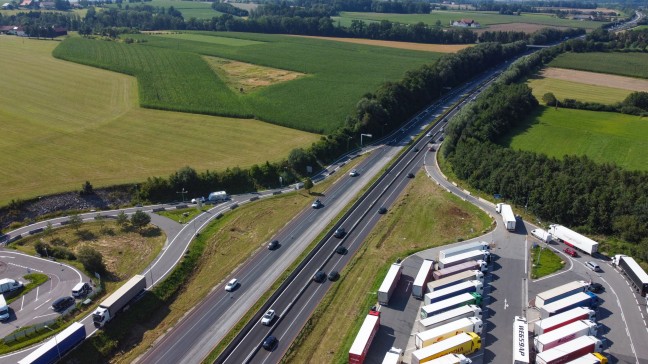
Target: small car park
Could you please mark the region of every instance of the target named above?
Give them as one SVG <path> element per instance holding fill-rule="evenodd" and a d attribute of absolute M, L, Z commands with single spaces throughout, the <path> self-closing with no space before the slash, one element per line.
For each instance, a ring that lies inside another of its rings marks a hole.
<path fill-rule="evenodd" d="M 564 251 L 567 255 L 569 255 L 573 257 L 577 257 L 578 256 L 577 252 L 573 249 L 569 248 L 565 248 Z"/>
<path fill-rule="evenodd" d="M 327 278 L 327 277 L 326 273 L 322 271 L 318 271 L 318 272 L 314 274 L 313 279 L 314 282 L 320 283 L 324 282 Z"/>
<path fill-rule="evenodd" d="M 54 311 L 59 312 L 63 311 L 74 304 L 75 303 L 75 299 L 73 297 L 69 296 L 65 296 L 57 299 L 53 302 L 51 307 Z"/>
<path fill-rule="evenodd" d="M 272 336 L 269 336 L 263 341 L 262 346 L 265 350 L 271 351 L 275 349 L 276 348 L 278 344 L 278 340 L 276 337 Z"/>
<path fill-rule="evenodd" d="M 273 309 L 269 309 L 263 316 L 261 322 L 263 325 L 270 326 L 276 316 L 276 314 L 274 310 Z"/>
<path fill-rule="evenodd" d="M 591 261 L 587 261 L 585 264 L 587 267 L 593 271 L 597 272 L 601 271 L 601 270 L 597 263 Z"/>
<path fill-rule="evenodd" d="M 238 280 L 234 278 L 228 282 L 225 288 L 225 289 L 227 292 L 231 292 L 235 290 L 238 286 L 239 284 Z"/>
<path fill-rule="evenodd" d="M 322 202 L 318 199 L 317 199 L 311 204 L 312 208 L 317 209 L 322 207 L 323 206 Z"/>
<path fill-rule="evenodd" d="M 339 238 L 343 238 L 346 234 L 346 232 L 344 228 L 342 227 L 340 227 L 336 229 L 334 233 L 334 237 Z"/>
<path fill-rule="evenodd" d="M 280 245 L 278 240 L 271 240 L 273 241 L 269 242 L 268 247 L 269 250 L 274 250 L 278 248 L 279 248 Z"/>

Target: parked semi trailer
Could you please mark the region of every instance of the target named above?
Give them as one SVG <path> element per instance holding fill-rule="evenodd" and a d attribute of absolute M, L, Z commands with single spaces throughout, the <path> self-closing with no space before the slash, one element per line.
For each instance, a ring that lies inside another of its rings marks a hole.
<path fill-rule="evenodd" d="M 412 286 L 412 294 L 415 298 L 422 299 L 425 293 L 427 283 L 431 280 L 433 271 L 434 261 L 432 260 L 425 259 L 422 264 Z"/>
<path fill-rule="evenodd" d="M 598 306 L 598 297 L 592 292 L 581 292 L 543 306 L 540 310 L 541 317 L 545 319 L 559 313 L 564 312 L 576 307 L 588 307 L 593 309 Z"/>
<path fill-rule="evenodd" d="M 383 359 L 382 364 L 400 364 L 402 361 L 403 350 L 401 349 L 392 347 L 386 354 L 384 358 Z"/>
<path fill-rule="evenodd" d="M 504 224 L 505 228 L 510 231 L 514 231 L 516 227 L 516 219 L 514 214 L 510 205 L 501 203 L 496 204 L 496 211 L 501 214 Z"/>
<path fill-rule="evenodd" d="M 390 298 L 398 283 L 400 279 L 402 270 L 402 266 L 398 263 L 394 263 L 390 268 L 378 291 L 378 302 L 382 305 L 388 305 Z"/>
<path fill-rule="evenodd" d="M 433 273 L 434 280 L 439 280 L 452 275 L 462 272 L 472 270 L 478 270 L 482 272 L 487 271 L 487 265 L 485 261 L 481 260 L 477 261 L 473 261 L 467 262 L 448 268 L 435 271 Z"/>
<path fill-rule="evenodd" d="M 439 260 L 453 256 L 476 250 L 481 251 L 489 251 L 490 247 L 489 243 L 481 241 L 482 242 L 476 242 L 464 244 L 442 250 L 439 252 L 438 257 Z"/>
<path fill-rule="evenodd" d="M 581 292 L 585 292 L 589 286 L 589 283 L 584 281 L 574 281 L 537 294 L 535 301 L 535 306 L 539 309 L 545 305 L 556 301 L 574 294 Z"/>
<path fill-rule="evenodd" d="M 537 352 L 542 352 L 582 336 L 596 336 L 597 332 L 597 326 L 594 322 L 587 320 L 579 320 L 547 333 L 537 336 L 534 340 L 534 346 Z"/>
<path fill-rule="evenodd" d="M 429 330 L 463 318 L 473 317 L 477 318 L 481 318 L 482 312 L 481 308 L 477 306 L 473 305 L 466 305 L 420 320 L 420 324 L 424 327 L 425 330 Z"/>
<path fill-rule="evenodd" d="M 483 323 L 481 318 L 471 317 L 469 318 L 463 318 L 446 324 L 432 329 L 417 333 L 415 336 L 415 345 L 417 349 L 419 349 L 449 338 L 461 333 L 473 332 L 479 335 L 482 333 Z"/>
<path fill-rule="evenodd" d="M 68 327 L 47 341 L 32 352 L 27 356 L 18 362 L 18 364 L 53 364 L 60 360 L 63 356 L 80 343 L 86 338 L 86 333 L 85 326 L 78 322 L 74 322 Z"/>
<path fill-rule="evenodd" d="M 461 282 L 475 280 L 479 281 L 483 283 L 484 279 L 484 274 L 480 271 L 474 270 L 472 271 L 466 271 L 462 272 L 434 281 L 427 283 L 427 289 L 428 293 L 448 287 Z"/>
<path fill-rule="evenodd" d="M 448 354 L 441 357 L 427 362 L 429 364 L 472 364 L 472 361 L 461 354 Z"/>
<path fill-rule="evenodd" d="M 11 315 L 10 314 L 9 307 L 7 304 L 3 294 L 0 294 L 0 321 L 5 321 L 9 319 Z"/>
<path fill-rule="evenodd" d="M 349 364 L 360 364 L 364 362 L 367 353 L 375 335 L 379 328 L 380 324 L 380 312 L 371 310 L 366 317 L 349 351 Z"/>
<path fill-rule="evenodd" d="M 536 364 L 563 364 L 581 357 L 587 354 L 602 351 L 602 342 L 594 336 L 584 336 L 537 354 L 536 359 Z"/>
<path fill-rule="evenodd" d="M 615 255 L 613 260 L 613 264 L 619 268 L 629 279 L 632 284 L 642 297 L 645 297 L 648 292 L 648 275 L 639 265 L 633 258 L 625 255 Z"/>
<path fill-rule="evenodd" d="M 560 225 L 555 224 L 550 226 L 550 233 L 554 239 L 558 239 L 563 242 L 567 245 L 574 248 L 578 249 L 590 255 L 595 254 L 598 250 L 598 242 L 565 227 Z"/>
<path fill-rule="evenodd" d="M 526 318 L 519 316 L 515 316 L 514 321 L 513 327 L 512 346 L 513 357 L 512 364 L 526 364 L 530 363 L 529 347 L 529 343 L 528 326 Z"/>
<path fill-rule="evenodd" d="M 576 359 L 567 363 L 568 364 L 606 364 L 608 363 L 608 359 L 606 357 L 599 353 L 592 353 Z"/>
<path fill-rule="evenodd" d="M 469 333 L 463 333 L 415 351 L 412 353 L 411 362 L 413 364 L 418 364 L 427 362 L 433 359 L 439 358 L 448 354 L 461 354 L 468 355 L 480 349 L 481 345 L 481 338 L 476 334 L 471 332 Z"/>
<path fill-rule="evenodd" d="M 552 331 L 576 321 L 583 320 L 588 320 L 595 321 L 595 311 L 585 307 L 577 307 L 572 309 L 539 321 L 535 321 L 535 327 L 534 331 L 535 335 L 541 335 Z"/>
<path fill-rule="evenodd" d="M 475 305 L 480 306 L 482 299 L 481 295 L 476 293 L 463 293 L 463 294 L 438 302 L 428 305 L 422 306 L 420 310 L 420 315 L 422 319 L 445 312 L 450 310 L 456 308 L 466 305 Z"/>
<path fill-rule="evenodd" d="M 444 300 L 445 299 L 453 297 L 463 293 L 468 293 L 475 292 L 483 295 L 483 284 L 479 281 L 473 280 L 471 281 L 464 281 L 442 289 L 436 290 L 432 292 L 425 294 L 424 303 L 427 305 Z"/>
<path fill-rule="evenodd" d="M 490 252 L 487 250 L 473 250 L 441 259 L 440 258 L 437 264 L 439 270 L 452 267 L 466 262 L 477 260 L 482 260 L 488 262 L 490 259 Z"/>
<path fill-rule="evenodd" d="M 124 307 L 134 298 L 142 292 L 146 287 L 146 280 L 144 276 L 140 275 L 136 275 L 128 281 L 112 294 L 103 301 L 93 313 L 93 321 L 96 327 L 103 327 L 108 322 Z"/>
<path fill-rule="evenodd" d="M 540 240 L 541 242 L 548 243 L 552 240 L 552 238 L 551 234 L 547 231 L 543 229 L 537 228 L 539 229 L 534 229 L 531 231 L 531 235 Z"/>

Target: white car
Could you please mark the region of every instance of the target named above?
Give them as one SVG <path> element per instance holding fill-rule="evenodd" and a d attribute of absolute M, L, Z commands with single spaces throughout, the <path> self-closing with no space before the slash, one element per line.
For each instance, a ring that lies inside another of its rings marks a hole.
<path fill-rule="evenodd" d="M 238 280 L 234 278 L 235 279 L 230 280 L 225 287 L 225 290 L 229 292 L 231 292 L 235 290 L 238 286 L 239 284 Z"/>
<path fill-rule="evenodd" d="M 354 170 L 351 170 L 349 174 L 351 177 L 355 177 L 359 175 L 358 171 L 356 169 L 352 169 Z"/>
<path fill-rule="evenodd" d="M 428 138 L 432 136 L 431 132 L 429 132 L 426 134 L 426 138 L 427 136 Z"/>
<path fill-rule="evenodd" d="M 198 198 L 193 198 L 191 201 L 192 204 L 195 204 L 199 202 L 204 203 L 206 201 L 204 197 L 196 197 Z"/>
<path fill-rule="evenodd" d="M 268 326 L 270 326 L 276 315 L 275 311 L 271 309 L 264 314 L 264 315 L 261 321 L 262 324 Z"/>

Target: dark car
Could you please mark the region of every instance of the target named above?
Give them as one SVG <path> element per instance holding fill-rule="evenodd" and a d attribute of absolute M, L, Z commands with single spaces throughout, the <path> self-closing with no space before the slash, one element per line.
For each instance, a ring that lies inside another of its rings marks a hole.
<path fill-rule="evenodd" d="M 603 291 L 604 290 L 604 286 L 603 285 L 599 283 L 594 282 L 590 284 L 588 288 L 589 291 L 595 293 L 599 293 Z"/>
<path fill-rule="evenodd" d="M 435 150 L 435 148 L 433 147 L 431 147 L 427 150 L 430 152 L 434 152 Z"/>
<path fill-rule="evenodd" d="M 344 246 L 340 245 L 336 248 L 335 252 L 339 254 L 343 255 L 347 253 L 347 249 Z"/>
<path fill-rule="evenodd" d="M 415 177 L 413 173 L 411 173 L 411 172 L 407 174 L 407 178 L 414 178 Z"/>
<path fill-rule="evenodd" d="M 338 272 L 336 271 L 331 271 L 328 276 L 328 279 L 331 281 L 335 281 L 340 278 L 338 277 L 340 276 Z"/>
<path fill-rule="evenodd" d="M 278 248 L 280 244 L 279 244 L 278 240 L 272 240 L 268 245 L 268 249 L 270 250 L 274 250 Z"/>
<path fill-rule="evenodd" d="M 75 299 L 74 298 L 70 296 L 65 296 L 67 297 L 62 297 L 56 300 L 52 303 L 52 308 L 53 310 L 58 312 L 63 311 L 74 304 L 75 303 Z"/>
<path fill-rule="evenodd" d="M 275 349 L 277 347 L 278 343 L 278 339 L 274 336 L 270 335 L 272 336 L 269 336 L 264 340 L 262 344 L 263 348 L 269 351 L 271 351 Z"/>
<path fill-rule="evenodd" d="M 578 255 L 576 251 L 570 248 L 565 248 L 564 251 L 567 254 L 573 257 L 577 257 Z"/>
<path fill-rule="evenodd" d="M 413 147 L 413 152 L 418 152 L 419 150 L 418 146 L 417 148 L 416 146 L 414 149 Z"/>
<path fill-rule="evenodd" d="M 327 278 L 327 277 L 326 273 L 322 271 L 318 271 L 313 277 L 313 281 L 320 283 L 324 282 Z"/>
<path fill-rule="evenodd" d="M 384 214 L 388 212 L 386 211 L 388 211 L 386 207 L 382 207 L 380 209 L 379 207 L 378 213 L 380 214 Z"/>
<path fill-rule="evenodd" d="M 335 230 L 334 235 L 337 238 L 343 238 L 346 234 L 346 232 L 344 228 L 343 227 L 339 227 L 339 228 Z"/>

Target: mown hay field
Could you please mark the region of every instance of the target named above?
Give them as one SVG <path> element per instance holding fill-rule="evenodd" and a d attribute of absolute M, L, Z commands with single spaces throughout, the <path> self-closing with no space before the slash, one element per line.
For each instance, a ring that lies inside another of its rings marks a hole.
<path fill-rule="evenodd" d="M 616 113 L 579 110 L 545 107 L 541 107 L 538 112 L 503 138 L 500 143 L 513 149 L 526 150 L 545 154 L 551 157 L 561 158 L 566 155 L 584 155 L 600 163 L 614 163 L 628 170 L 648 170 L 648 120 L 641 117 Z"/>
<path fill-rule="evenodd" d="M 542 103 L 542 96 L 546 93 L 552 93 L 560 100 L 568 99 L 567 98 L 585 102 L 595 102 L 605 104 L 612 104 L 623 101 L 631 91 L 617 88 L 601 86 L 547 77 L 539 76 L 529 80 L 528 84 L 537 100 Z"/>
<path fill-rule="evenodd" d="M 142 106 L 170 110 L 238 117 L 250 117 L 293 128 L 320 133 L 330 132 L 341 125 L 363 95 L 374 90 L 383 82 L 402 78 L 406 71 L 434 61 L 440 57 L 439 53 L 415 51 L 288 36 L 259 34 L 208 32 L 184 34 L 139 35 L 135 38 L 143 43 L 131 44 L 76 38 L 68 38 L 55 50 L 54 55 L 59 58 L 136 76 L 139 82 L 140 101 Z M 243 89 L 236 91 L 230 89 L 201 56 L 212 56 L 306 74 L 300 78 L 251 91 Z"/>
<path fill-rule="evenodd" d="M 565 68 L 602 73 L 641 78 L 648 78 L 648 54 L 644 53 L 597 52 L 591 52 L 587 53 L 564 53 L 555 58 L 549 65 L 551 67 Z"/>
<path fill-rule="evenodd" d="M 138 108 L 138 83 L 134 77 L 55 59 L 50 55 L 59 42 L 31 40 L 10 36 L 0 37 L 0 56 L 3 60 L 3 70 L 0 74 L 0 117 L 2 128 L 0 163 L 0 206 L 13 199 L 28 198 L 40 195 L 78 189 L 87 179 L 96 187 L 114 184 L 141 181 L 150 176 L 167 175 L 186 165 L 199 169 L 221 170 L 233 166 L 247 166 L 286 157 L 292 148 L 309 145 L 320 136 L 249 119 L 236 119 Z"/>

